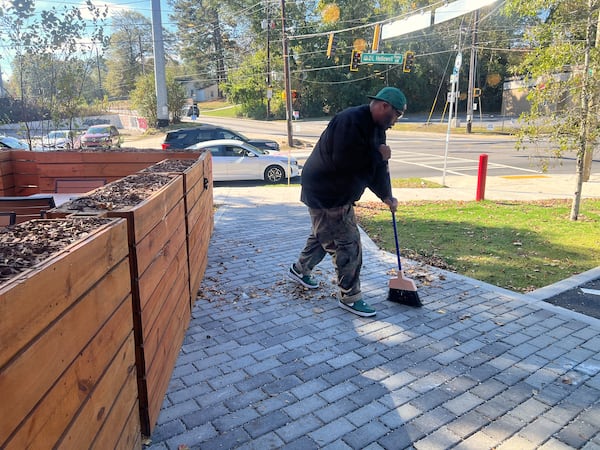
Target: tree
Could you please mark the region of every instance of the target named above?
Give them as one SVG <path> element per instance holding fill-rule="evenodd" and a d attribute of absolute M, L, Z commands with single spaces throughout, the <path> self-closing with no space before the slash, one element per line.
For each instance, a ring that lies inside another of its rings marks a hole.
<path fill-rule="evenodd" d="M 242 114 L 254 118 L 261 119 L 266 118 L 266 99 L 265 94 L 266 90 L 265 77 L 265 51 L 261 50 L 249 55 L 245 60 L 241 61 L 239 68 L 231 71 L 228 81 L 221 85 L 224 93 L 230 101 L 240 105 Z M 272 107 L 272 112 L 274 116 L 280 118 L 285 117 L 285 107 L 282 102 L 275 100 L 280 108 Z M 276 64 L 273 64 L 273 68 L 278 67 L 280 71 L 282 65 L 281 60 Z"/>
<path fill-rule="evenodd" d="M 302 91 L 302 107 L 305 116 L 326 113 L 334 113 L 347 106 L 364 102 L 368 93 L 374 92 L 386 85 L 397 86 L 407 94 L 409 111 L 414 112 L 436 110 L 441 112 L 445 105 L 446 93 L 450 88 L 449 78 L 458 45 L 466 56 L 470 53 L 470 15 L 465 16 L 395 38 L 382 41 L 378 52 L 404 54 L 408 49 L 416 53 L 416 63 L 411 73 L 404 73 L 401 65 L 360 64 L 358 71 L 350 73 L 349 66 L 352 49 L 370 52 L 376 23 L 403 18 L 416 13 L 415 8 L 433 9 L 439 5 L 439 1 L 424 1 L 400 0 L 385 2 L 358 2 L 354 0 L 345 0 L 334 3 L 319 3 L 312 13 L 305 13 L 310 20 L 304 22 L 294 21 L 302 31 L 301 35 L 290 37 L 294 55 L 300 55 L 292 63 L 291 79 L 293 88 Z M 475 87 L 483 88 L 483 100 L 489 111 L 500 111 L 502 97 L 502 81 L 506 72 L 505 66 L 517 55 L 507 47 L 513 38 L 514 25 L 520 20 L 495 14 L 492 6 L 482 10 L 481 19 L 477 25 L 484 40 L 478 51 L 477 81 Z M 337 45 L 335 55 L 327 58 L 326 50 L 330 33 L 334 33 Z M 462 87 L 467 86 L 468 69 L 460 72 Z M 495 75 L 487 83 L 490 71 Z M 464 100 L 459 107 L 467 107 Z M 443 100 L 436 103 L 437 97 Z"/>
<path fill-rule="evenodd" d="M 406 91 L 410 112 L 429 111 L 438 96 L 445 99 L 449 84 L 449 73 L 443 71 L 449 61 L 453 61 L 458 43 L 465 47 L 470 34 L 468 30 L 469 16 L 458 18 L 402 37 L 382 42 L 380 52 L 401 54 L 410 49 L 417 53 L 417 63 L 411 74 L 403 73 L 401 66 L 360 64 L 358 72 L 348 72 L 352 49 L 369 51 L 376 23 L 413 14 L 416 8 L 435 8 L 440 2 L 403 0 L 386 1 L 340 0 L 336 2 L 289 2 L 286 6 L 286 30 L 289 46 L 291 87 L 300 94 L 300 100 L 293 105 L 305 117 L 333 113 L 348 106 L 364 102 L 368 93 L 374 92 L 386 85 L 394 85 Z M 228 0 L 218 3 L 208 0 L 199 3 L 188 0 L 172 0 L 176 13 L 173 17 L 178 23 L 178 35 L 183 42 L 181 49 L 187 76 L 200 80 L 219 81 L 228 96 L 238 88 L 243 88 L 245 103 L 255 105 L 249 108 L 243 107 L 244 114 L 262 118 L 268 84 L 272 86 L 273 98 L 278 100 L 283 89 L 281 12 L 276 2 L 258 3 L 247 0 Z M 484 88 L 482 98 L 489 111 L 500 111 L 502 97 L 502 84 L 507 66 L 516 54 L 504 49 L 513 37 L 514 25 L 520 21 L 495 14 L 494 6 L 484 9 L 478 26 L 480 34 L 485 40 L 479 50 L 477 87 Z M 332 31 L 336 35 L 337 53 L 328 59 L 326 52 L 329 35 Z M 227 76 L 219 78 L 217 63 L 222 55 Z M 466 87 L 468 73 L 465 69 L 461 73 L 461 85 Z M 436 105 L 438 112 L 444 108 L 443 100 Z M 221 36 L 221 45 L 214 40 Z"/>
<path fill-rule="evenodd" d="M 108 71 L 105 83 L 110 97 L 127 97 L 134 88 L 137 77 L 152 70 L 146 61 L 153 57 L 152 34 L 152 26 L 150 21 L 140 13 L 129 10 L 117 12 L 112 20 L 113 32 L 110 37 L 110 43 L 106 53 L 106 64 Z"/>
<path fill-rule="evenodd" d="M 136 81 L 135 88 L 131 93 L 130 98 L 132 105 L 137 111 L 139 115 L 146 117 L 149 126 L 155 127 L 157 124 L 157 100 L 155 86 L 154 73 L 152 72 L 140 76 Z"/>
<path fill-rule="evenodd" d="M 78 6 L 52 7 L 46 10 L 36 10 L 35 0 L 26 0 L 20 1 L 10 0 L 4 8 L 0 10 L 0 33 L 2 40 L 14 54 L 13 67 L 16 78 L 16 89 L 23 111 L 27 111 L 27 105 L 31 103 L 48 109 L 50 115 L 56 117 L 61 114 L 57 107 L 66 101 L 74 100 L 72 105 L 79 102 L 71 97 L 81 95 L 80 84 L 74 82 L 74 74 L 70 65 L 77 62 L 82 55 L 96 44 L 105 44 L 104 36 L 101 24 L 107 12 L 94 7 L 90 0 L 86 0 L 87 10 L 91 18 L 84 18 Z M 26 138 L 31 143 L 31 132 L 29 123 L 25 120 Z M 62 113 L 71 115 L 76 110 L 67 107 Z M 80 44 L 84 38 L 91 43 L 86 47 Z"/>
<path fill-rule="evenodd" d="M 135 87 L 131 94 L 131 101 L 133 106 L 141 116 L 146 117 L 149 125 L 155 127 L 158 121 L 157 114 L 157 102 L 154 73 L 149 72 L 144 75 L 142 75 L 136 80 Z M 174 119 L 178 118 L 177 112 L 181 110 L 185 103 L 185 94 L 183 88 L 175 79 L 175 69 L 168 67 L 166 72 L 167 94 L 168 101 L 167 104 L 168 110 L 174 113 Z"/>
<path fill-rule="evenodd" d="M 180 55 L 189 71 L 193 73 L 195 78 L 220 84 L 227 80 L 226 54 L 235 44 L 229 38 L 228 34 L 231 24 L 223 19 L 222 10 L 227 7 L 224 2 L 217 0 L 169 0 L 175 13 L 171 16 L 177 24 L 177 33 L 180 43 Z"/>
<path fill-rule="evenodd" d="M 533 0 L 526 2 L 511 0 L 507 4 L 507 11 L 525 15 L 535 20 L 525 32 L 523 42 L 529 46 L 529 52 L 516 71 L 528 78 L 533 86 L 528 96 L 532 110 L 521 115 L 520 120 L 523 124 L 519 134 L 519 145 L 523 146 L 526 141 L 535 143 L 549 141 L 552 145 L 550 157 L 560 157 L 565 153 L 573 151 L 576 156 L 576 180 L 570 216 L 571 220 L 578 220 L 584 177 L 584 162 L 587 155 L 590 160 L 595 146 L 598 142 L 600 103 L 600 55 L 598 49 L 600 16 L 600 0 L 563 0 L 555 1 Z"/>
<path fill-rule="evenodd" d="M 172 115 L 172 122 L 178 122 L 180 118 L 180 111 L 186 102 L 186 98 L 184 90 L 181 84 L 177 81 L 176 77 L 178 72 L 176 67 L 168 67 L 166 72 L 167 94 L 167 106 Z"/>

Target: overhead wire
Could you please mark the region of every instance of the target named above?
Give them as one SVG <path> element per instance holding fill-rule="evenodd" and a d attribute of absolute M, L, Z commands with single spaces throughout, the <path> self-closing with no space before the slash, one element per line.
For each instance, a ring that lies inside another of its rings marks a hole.
<path fill-rule="evenodd" d="M 372 23 L 356 25 L 349 27 L 333 30 L 322 31 L 314 33 L 309 33 L 301 35 L 291 35 L 287 37 L 291 40 L 299 41 L 311 38 L 326 37 L 330 32 L 339 33 L 353 32 L 372 27 L 377 23 L 389 23 L 396 20 L 400 20 L 421 10 L 432 9 L 439 5 L 444 4 L 444 1 L 440 1 L 414 11 L 407 12 Z M 230 14 L 224 16 L 226 17 L 247 17 L 258 10 L 264 8 L 264 2 L 257 2 L 240 10 L 235 14 Z M 342 65 L 326 66 L 302 70 L 306 71 L 331 70 L 333 69 L 347 67 L 347 63 Z M 397 44 L 404 41 L 410 41 L 414 37 L 405 36 L 389 41 Z M 432 30 L 419 37 L 424 40 L 434 38 L 435 32 Z M 315 28 L 311 23 L 305 26 L 296 22 L 295 26 L 297 31 L 303 28 Z M 452 50 L 445 51 L 425 53 L 419 56 L 426 56 L 451 52 Z M 319 53 L 319 49 L 311 52 L 304 52 L 298 55 L 301 57 L 309 56 L 313 54 Z M 506 48 L 489 48 L 497 51 L 518 51 L 516 49 Z M 496 12 L 500 6 L 499 4 L 495 9 L 479 20 L 487 18 L 494 12 Z M 132 1 L 124 5 L 137 5 L 142 2 Z M 281 19 L 275 15 L 272 20 L 280 23 Z M 266 3 L 273 5 L 279 3 L 275 0 Z M 196 38 L 200 39 L 207 34 L 199 34 Z M 234 64 L 229 70 L 236 70 L 237 68 Z M 223 32 L 225 24 L 219 24 Z M 304 6 L 303 2 L 298 2 L 299 6 Z M 136 10 L 144 10 L 146 9 L 136 7 Z M 192 33 L 195 27 L 190 27 Z M 229 63 L 235 59 L 228 59 Z M 506 43 L 510 43 L 507 37 Z M 480 48 L 488 48 L 480 45 Z M 342 51 L 347 50 L 346 46 Z M 504 4 L 503 0 L 500 4 Z M 519 51 L 525 51 L 521 49 Z"/>

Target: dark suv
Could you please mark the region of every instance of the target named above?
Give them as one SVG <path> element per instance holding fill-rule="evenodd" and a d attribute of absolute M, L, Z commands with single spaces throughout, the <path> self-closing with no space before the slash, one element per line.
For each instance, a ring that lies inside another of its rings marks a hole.
<path fill-rule="evenodd" d="M 162 145 L 162 150 L 181 150 L 200 142 L 219 139 L 233 139 L 246 142 L 260 149 L 268 151 L 279 151 L 279 145 L 276 141 L 263 139 L 251 139 L 235 131 L 226 128 L 208 124 L 200 124 L 198 126 L 170 131 L 168 132 Z"/>

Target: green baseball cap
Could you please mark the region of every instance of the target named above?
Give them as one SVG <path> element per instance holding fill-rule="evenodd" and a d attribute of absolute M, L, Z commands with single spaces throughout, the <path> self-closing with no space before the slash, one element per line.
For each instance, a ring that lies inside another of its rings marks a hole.
<path fill-rule="evenodd" d="M 366 96 L 371 99 L 383 101 L 388 103 L 397 110 L 404 111 L 407 103 L 406 98 L 402 91 L 394 87 L 385 87 L 378 92 L 376 96 Z"/>

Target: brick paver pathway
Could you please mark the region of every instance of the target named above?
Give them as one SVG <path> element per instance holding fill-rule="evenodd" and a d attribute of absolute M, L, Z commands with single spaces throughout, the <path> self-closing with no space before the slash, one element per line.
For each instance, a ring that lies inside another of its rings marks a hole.
<path fill-rule="evenodd" d="M 209 264 L 151 444 L 150 449 L 175 449 L 184 444 L 193 449 L 407 449 L 600 449 L 600 322 L 464 277 L 427 268 L 407 267 L 407 275 L 416 278 L 424 308 L 415 309 L 387 302 L 388 281 L 396 264 L 395 256 L 379 251 L 370 241 L 365 243 L 362 283 L 366 300 L 378 309 L 376 318 L 360 318 L 337 307 L 331 260 L 328 256 L 314 272 L 322 287 L 315 291 L 304 290 L 287 279 L 286 272 L 303 245 L 310 225 L 307 210 L 299 204 L 241 204 L 220 207 L 209 251 Z"/>

